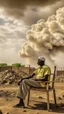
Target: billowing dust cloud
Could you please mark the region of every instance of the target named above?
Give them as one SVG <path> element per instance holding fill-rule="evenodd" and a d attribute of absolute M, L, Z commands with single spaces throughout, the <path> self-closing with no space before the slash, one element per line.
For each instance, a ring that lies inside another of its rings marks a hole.
<path fill-rule="evenodd" d="M 27 57 L 27 64 L 29 64 L 33 66 L 36 66 L 37 62 L 38 55 L 39 56 L 44 56 L 46 59 L 46 63 L 50 65 L 51 66 L 58 65 L 56 66 L 61 67 L 63 65 L 64 51 L 64 6 L 63 8 L 59 8 L 56 12 L 56 15 L 53 15 L 49 17 L 48 18 L 46 22 L 44 19 L 39 20 L 36 24 L 35 24 L 31 26 L 31 30 L 29 30 L 26 34 L 27 41 L 23 46 L 22 50 L 20 51 L 19 52 L 20 56 L 23 57 Z"/>

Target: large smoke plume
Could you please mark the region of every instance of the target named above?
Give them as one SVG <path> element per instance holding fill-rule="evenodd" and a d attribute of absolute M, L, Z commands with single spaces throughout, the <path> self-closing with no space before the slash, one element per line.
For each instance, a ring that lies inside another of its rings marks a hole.
<path fill-rule="evenodd" d="M 46 22 L 44 19 L 39 20 L 36 24 L 35 24 L 31 26 L 31 30 L 29 30 L 26 34 L 27 41 L 23 46 L 22 50 L 20 51 L 19 52 L 20 56 L 23 57 L 28 57 L 27 61 L 28 59 L 30 62 L 28 64 L 30 63 L 32 65 L 36 65 L 38 56 L 44 56 L 46 59 L 47 64 L 49 64 L 51 66 L 57 65 L 58 67 L 63 65 L 64 49 L 64 6 L 63 8 L 60 8 L 56 11 L 56 15 L 53 15 L 49 17 L 48 18 Z"/>

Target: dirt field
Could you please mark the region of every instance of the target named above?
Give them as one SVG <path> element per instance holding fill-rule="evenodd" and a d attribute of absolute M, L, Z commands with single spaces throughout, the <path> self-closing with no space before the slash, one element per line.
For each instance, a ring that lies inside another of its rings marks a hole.
<path fill-rule="evenodd" d="M 58 107 L 55 107 L 54 103 L 53 96 L 52 92 L 50 92 L 50 109 L 51 109 L 49 113 L 47 110 L 47 104 L 46 93 L 44 93 L 40 91 L 31 91 L 30 106 L 27 107 L 27 102 L 26 104 L 27 99 L 27 97 L 25 101 L 26 108 L 13 108 L 13 107 L 18 101 L 17 97 L 16 99 L 16 95 L 18 88 L 18 86 L 0 86 L 0 93 L 2 92 L 2 95 L 0 94 L 0 110 L 4 113 L 2 114 L 7 114 L 5 113 L 9 112 L 9 114 L 64 114 L 64 83 L 57 83 L 55 84 L 56 90 L 56 95 Z M 4 93 L 9 93 L 7 94 Z"/>

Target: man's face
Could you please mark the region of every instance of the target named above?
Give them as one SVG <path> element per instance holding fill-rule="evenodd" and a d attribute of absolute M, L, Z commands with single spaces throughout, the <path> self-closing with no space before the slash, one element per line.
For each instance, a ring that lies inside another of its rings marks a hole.
<path fill-rule="evenodd" d="M 43 66 L 45 63 L 45 61 L 39 60 L 38 60 L 37 64 L 41 66 Z"/>

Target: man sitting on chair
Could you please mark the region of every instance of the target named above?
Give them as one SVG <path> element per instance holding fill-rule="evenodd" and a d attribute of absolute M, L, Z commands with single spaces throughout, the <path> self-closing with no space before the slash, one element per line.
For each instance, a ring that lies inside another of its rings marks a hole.
<path fill-rule="evenodd" d="M 39 66 L 33 73 L 32 75 L 25 78 L 23 78 L 18 82 L 19 88 L 19 89 L 18 93 L 17 98 L 19 98 L 19 103 L 14 106 L 15 107 L 24 107 L 24 101 L 28 92 L 29 92 L 30 87 L 36 87 L 34 88 L 41 87 L 43 88 L 46 87 L 46 83 L 45 85 L 44 81 L 49 81 L 50 79 L 51 70 L 49 66 L 45 65 L 45 58 L 41 56 L 42 57 L 38 57 L 38 62 L 37 63 Z"/>

